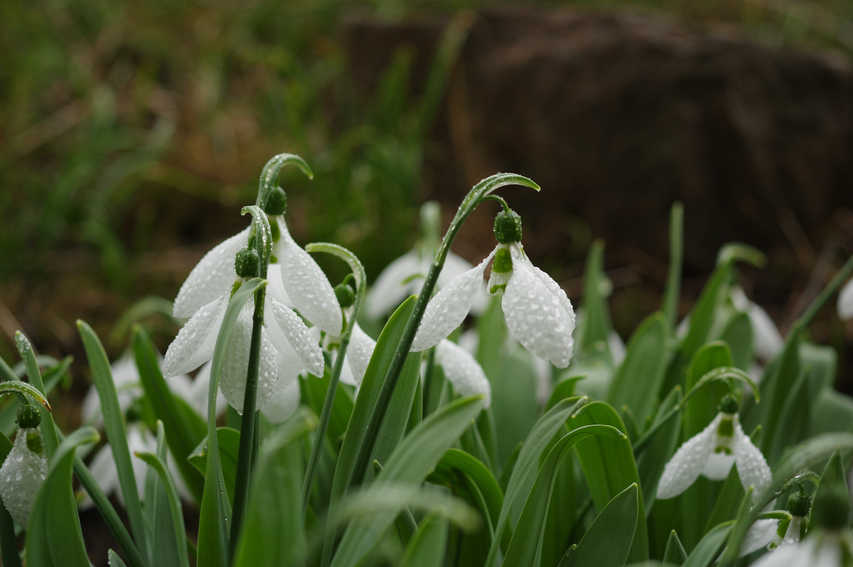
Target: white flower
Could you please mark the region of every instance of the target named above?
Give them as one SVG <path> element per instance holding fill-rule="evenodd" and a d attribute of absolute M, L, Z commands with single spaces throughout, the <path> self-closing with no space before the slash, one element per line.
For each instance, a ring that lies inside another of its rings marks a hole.
<path fill-rule="evenodd" d="M 737 415 L 720 412 L 705 429 L 688 440 L 678 449 L 666 466 L 658 484 L 657 497 L 661 499 L 673 498 L 688 488 L 701 474 L 713 480 L 721 480 L 727 477 L 733 463 L 737 465 L 738 472 L 741 482 L 745 488 L 753 487 L 756 495 L 771 481 L 771 471 L 759 449 L 754 446 L 749 438 L 743 431 Z"/>
<path fill-rule="evenodd" d="M 489 290 L 504 291 L 501 304 L 510 335 L 536 356 L 546 359 L 559 368 L 568 367 L 573 349 L 574 311 L 566 294 L 553 279 L 533 265 L 524 253 L 520 243 L 501 244 L 477 266 L 457 276 L 430 300 L 412 345 L 412 351 L 421 351 L 436 345 L 460 324 L 468 314 L 489 262 L 498 253 L 501 263 L 509 263 L 508 270 L 497 271 L 493 266 Z"/>
<path fill-rule="evenodd" d="M 772 519 L 757 519 L 747 532 L 740 551 L 740 556 L 744 556 L 763 548 L 774 549 L 782 545 L 790 545 L 799 542 L 803 518 L 796 516 L 792 516 L 785 530 L 784 537 L 780 537 L 780 520 Z"/>
<path fill-rule="evenodd" d="M 491 389 L 490 384 L 481 366 L 464 348 L 445 339 L 440 341 L 435 350 L 435 362 L 442 367 L 445 376 L 451 383 L 456 394 L 463 396 L 482 395 L 485 409 L 490 406 L 491 396 Z"/>
<path fill-rule="evenodd" d="M 422 287 L 425 276 L 430 267 L 431 257 L 416 250 L 412 250 L 391 262 L 379 275 L 366 296 L 365 309 L 368 318 L 377 319 L 394 309 L 401 301 L 410 295 L 418 294 Z M 447 256 L 436 283 L 436 288 L 441 289 L 454 278 L 472 267 L 470 263 L 451 252 Z M 472 309 L 475 313 L 481 313 L 488 300 L 482 285 L 480 291 L 474 298 Z"/>
<path fill-rule="evenodd" d="M 851 278 L 845 285 L 839 294 L 837 307 L 839 316 L 842 319 L 849 319 L 853 318 L 853 278 Z"/>
<path fill-rule="evenodd" d="M 766 360 L 770 360 L 781 351 L 784 341 L 775 324 L 766 311 L 746 297 L 741 288 L 737 287 L 732 290 L 731 297 L 735 308 L 746 313 L 749 318 L 753 332 L 755 352 L 758 356 Z"/>
<path fill-rule="evenodd" d="M 30 512 L 35 501 L 38 492 L 47 475 L 47 459 L 31 450 L 28 446 L 27 441 L 28 432 L 38 434 L 36 429 L 19 428 L 12 448 L 0 468 L 0 496 L 4 505 L 14 520 L 22 527 L 26 528 Z"/>
<path fill-rule="evenodd" d="M 332 288 L 322 271 L 310 255 L 294 242 L 281 218 L 276 218 L 281 236 L 274 251 L 280 263 L 269 265 L 267 273 L 268 287 L 265 302 L 265 314 L 261 337 L 258 386 L 258 408 L 266 414 L 282 417 L 284 408 L 289 408 L 298 402 L 298 387 L 294 387 L 298 374 L 305 372 L 318 376 L 323 374 L 324 361 L 318 340 L 296 312 L 330 334 L 340 334 L 342 315 Z M 173 376 L 188 372 L 212 358 L 216 340 L 236 276 L 234 269 L 234 255 L 248 244 L 248 229 L 223 242 L 206 254 L 184 282 L 175 301 L 174 315 L 190 317 L 168 348 L 163 365 L 164 375 Z M 238 316 L 224 361 L 220 387 L 228 403 L 238 411 L 242 410 L 251 335 L 254 301 L 250 300 Z"/>
<path fill-rule="evenodd" d="M 757 561 L 753 563 L 753 567 L 842 567 L 844 556 L 850 554 L 849 544 L 843 541 L 844 534 L 839 533 L 816 532 L 799 543 L 784 544 L 763 556 Z M 841 548 L 847 546 L 847 550 Z"/>
<path fill-rule="evenodd" d="M 376 342 L 363 331 L 359 325 L 355 322 L 345 356 L 340 378 L 341 382 L 353 386 L 360 387 L 366 370 L 375 348 Z"/>

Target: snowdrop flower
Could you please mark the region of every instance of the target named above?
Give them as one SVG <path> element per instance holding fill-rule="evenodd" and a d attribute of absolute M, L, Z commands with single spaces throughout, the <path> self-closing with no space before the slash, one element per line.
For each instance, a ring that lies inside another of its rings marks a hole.
<path fill-rule="evenodd" d="M 745 488 L 753 487 L 756 494 L 771 481 L 771 471 L 759 449 L 754 446 L 749 438 L 743 431 L 738 419 L 737 410 L 737 403 L 733 397 L 727 395 L 720 404 L 720 412 L 705 429 L 688 440 L 678 449 L 666 466 L 659 482 L 657 493 L 657 497 L 661 499 L 673 498 L 686 490 L 701 474 L 712 480 L 721 480 L 727 477 L 733 463 L 736 464 L 741 482 Z"/>
<path fill-rule="evenodd" d="M 770 360 L 781 351 L 784 341 L 776 326 L 766 311 L 746 297 L 741 288 L 737 287 L 732 290 L 731 298 L 735 308 L 746 313 L 749 318 L 753 332 L 755 352 L 761 359 Z"/>
<path fill-rule="evenodd" d="M 19 410 L 18 417 L 19 428 L 13 445 L 0 469 L 0 498 L 13 519 L 21 526 L 26 528 L 30 512 L 39 490 L 47 475 L 47 460 L 43 453 L 41 438 L 37 429 L 41 418 L 37 409 L 29 405 L 25 405 Z"/>
<path fill-rule="evenodd" d="M 304 317 L 328 333 L 335 335 L 340 333 L 342 322 L 341 312 L 330 284 L 313 258 L 293 241 L 281 216 L 275 218 L 279 238 L 274 250 L 279 263 L 270 264 L 267 271 L 268 287 L 265 302 L 265 315 L 261 338 L 258 383 L 258 407 L 264 414 L 283 416 L 283 408 L 294 407 L 294 399 L 298 404 L 298 385 L 294 378 L 303 371 L 321 377 L 323 373 L 324 361 L 319 344 L 296 310 Z M 190 317 L 168 348 L 163 365 L 164 374 L 171 377 L 190 371 L 212 358 L 216 340 L 235 280 L 235 258 L 245 251 L 249 241 L 249 228 L 218 245 L 204 256 L 183 284 L 175 301 L 174 311 L 175 317 Z M 239 315 L 224 360 L 220 388 L 228 403 L 238 411 L 242 410 L 251 336 L 254 301 L 250 299 Z M 283 209 L 270 213 L 280 214 Z"/>
<path fill-rule="evenodd" d="M 510 335 L 536 356 L 546 359 L 559 368 L 568 367 L 573 349 L 574 311 L 566 294 L 553 279 L 530 262 L 521 247 L 521 219 L 514 211 L 504 210 L 495 219 L 495 234 L 499 244 L 479 265 L 455 277 L 430 300 L 413 342 L 411 351 L 421 351 L 435 346 L 460 324 L 468 314 L 489 262 L 494 258 L 489 286 L 490 293 L 502 294 L 501 305 Z"/>
<path fill-rule="evenodd" d="M 803 491 L 797 491 L 790 496 L 787 506 L 790 516 L 787 520 L 767 519 L 757 519 L 748 530 L 741 548 L 740 556 L 747 555 L 762 548 L 773 549 L 783 545 L 790 545 L 799 542 L 805 529 L 810 503 L 809 497 Z"/>
<path fill-rule="evenodd" d="M 435 362 L 442 367 L 445 376 L 451 383 L 456 394 L 463 396 L 482 395 L 485 408 L 489 408 L 491 400 L 491 389 L 490 384 L 480 364 L 462 347 L 448 340 L 444 339 L 439 342 L 435 351 Z"/>
<path fill-rule="evenodd" d="M 853 318 L 853 279 L 850 279 L 842 289 L 839 295 L 837 305 L 839 317 L 842 319 L 849 319 Z"/>
<path fill-rule="evenodd" d="M 344 359 L 344 364 L 342 368 L 340 379 L 343 383 L 354 386 L 358 388 L 362 383 L 366 370 L 375 348 L 376 342 L 363 331 L 359 325 L 355 322 L 353 329 Z"/>
<path fill-rule="evenodd" d="M 106 442 L 96 453 L 89 466 L 90 471 L 98 485 L 106 495 L 114 493 L 118 496 L 120 503 L 124 503 L 117 470 L 110 445 Z M 157 441 L 141 424 L 137 422 L 128 424 L 126 432 L 128 448 L 131 456 L 138 452 L 149 452 L 157 454 Z M 131 463 L 140 499 L 144 497 L 145 476 L 147 468 L 145 462 L 132 456 Z M 81 509 L 86 509 L 95 505 L 87 493 L 80 505 Z M 177 483 L 180 475 L 173 475 Z"/>

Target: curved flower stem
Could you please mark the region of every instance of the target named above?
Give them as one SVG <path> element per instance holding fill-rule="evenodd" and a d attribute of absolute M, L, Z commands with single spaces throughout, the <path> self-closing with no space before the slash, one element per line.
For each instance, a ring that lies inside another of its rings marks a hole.
<path fill-rule="evenodd" d="M 423 287 L 384 378 L 377 402 L 371 414 L 364 443 L 360 447 L 352 478 L 352 484 L 360 484 L 366 471 L 377 435 L 407 355 L 410 350 L 413 340 L 454 238 L 464 222 L 482 201 L 498 188 L 508 185 L 517 185 L 539 190 L 540 186 L 527 177 L 510 173 L 498 173 L 482 180 L 473 187 L 463 200 L 449 226 L 427 274 Z"/>
<path fill-rule="evenodd" d="M 309 252 L 326 252 L 339 257 L 349 264 L 356 284 L 356 293 L 352 311 L 346 322 L 346 326 L 340 339 L 339 351 L 335 362 L 321 413 L 319 426 L 313 446 L 305 476 L 303 490 L 303 510 L 307 510 L 316 468 L 323 446 L 323 442 L 329 422 L 335 396 L 346 352 L 357 317 L 365 294 L 366 282 L 366 275 L 362 264 L 354 254 L 345 248 L 335 244 L 327 243 L 310 243 L 304 248 Z"/>

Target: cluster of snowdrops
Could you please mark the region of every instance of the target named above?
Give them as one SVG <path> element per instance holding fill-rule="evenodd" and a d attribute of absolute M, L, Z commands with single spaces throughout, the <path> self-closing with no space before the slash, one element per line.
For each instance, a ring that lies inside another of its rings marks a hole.
<path fill-rule="evenodd" d="M 372 564 L 565 566 L 674 565 L 853 565 L 849 478 L 853 442 L 853 399 L 834 390 L 836 353 L 809 341 L 808 324 L 835 295 L 841 320 L 853 317 L 852 257 L 782 338 L 771 318 L 737 285 L 737 263 L 762 264 L 761 253 L 740 243 L 724 247 L 704 290 L 688 315 L 677 325 L 682 247 L 682 211 L 674 205 L 670 221 L 670 273 L 659 311 L 644 319 L 625 344 L 610 326 L 602 245 L 593 245 L 587 264 L 582 305 L 576 313 L 563 288 L 530 261 L 522 244 L 522 219 L 495 190 L 510 185 L 539 190 L 534 181 L 516 174 L 495 174 L 472 187 L 441 238 L 437 206 L 424 205 L 421 237 L 413 250 L 390 264 L 370 285 L 356 254 L 333 243 L 295 243 L 286 225 L 286 192 L 276 184 L 279 171 L 290 164 L 312 176 L 303 158 L 285 153 L 271 159 L 261 173 L 257 203 L 243 209 L 250 226 L 210 250 L 190 273 L 173 302 L 172 315 L 182 326 L 162 357 L 140 325 L 126 353 L 112 365 L 90 326 L 77 322 L 94 384 L 82 407 L 85 426 L 66 436 L 53 422 L 48 397 L 71 363 L 38 356 L 24 334 L 17 335 L 20 364 L 0 363 L 0 392 L 11 398 L 0 411 L 0 546 L 4 566 L 90 565 L 89 557 L 77 510 L 95 507 L 114 538 L 109 564 L 137 566 L 315 565 L 340 567 Z M 493 251 L 474 266 L 452 253 L 451 244 L 467 215 L 488 200 L 496 207 Z M 348 276 L 331 283 L 311 254 L 328 254 L 346 263 Z"/>

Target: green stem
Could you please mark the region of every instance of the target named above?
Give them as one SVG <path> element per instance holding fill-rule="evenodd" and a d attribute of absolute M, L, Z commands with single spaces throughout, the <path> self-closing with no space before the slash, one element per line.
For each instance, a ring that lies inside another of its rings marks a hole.
<path fill-rule="evenodd" d="M 670 217 L 670 259 L 667 283 L 663 305 L 663 311 L 671 333 L 674 329 L 676 321 L 681 277 L 683 253 L 683 207 L 681 203 L 675 203 L 672 207 Z"/>
<path fill-rule="evenodd" d="M 482 180 L 472 188 L 463 200 L 448 228 L 428 272 L 422 289 L 384 378 L 378 398 L 370 417 L 364 443 L 360 446 L 351 482 L 360 485 L 366 472 L 377 436 L 402 368 L 427 305 L 431 296 L 453 240 L 464 222 L 477 206 L 496 189 L 511 184 L 519 185 L 539 190 L 539 186 L 531 180 L 520 175 L 499 173 Z"/>
<path fill-rule="evenodd" d="M 231 536 L 231 541 L 236 542 L 240 534 L 241 527 L 247 504 L 250 478 L 253 458 L 257 403 L 257 393 L 261 337 L 264 313 L 265 286 L 255 291 L 253 321 L 248 368 L 243 407 L 234 494 L 234 505 L 232 513 Z M 232 545 L 229 549 L 235 550 L 237 545 Z"/>
<path fill-rule="evenodd" d="M 852 255 L 830 282 L 812 302 L 801 316 L 795 323 L 789 335 L 789 338 L 793 337 L 808 326 L 814 317 L 829 299 L 853 274 L 853 257 Z"/>

